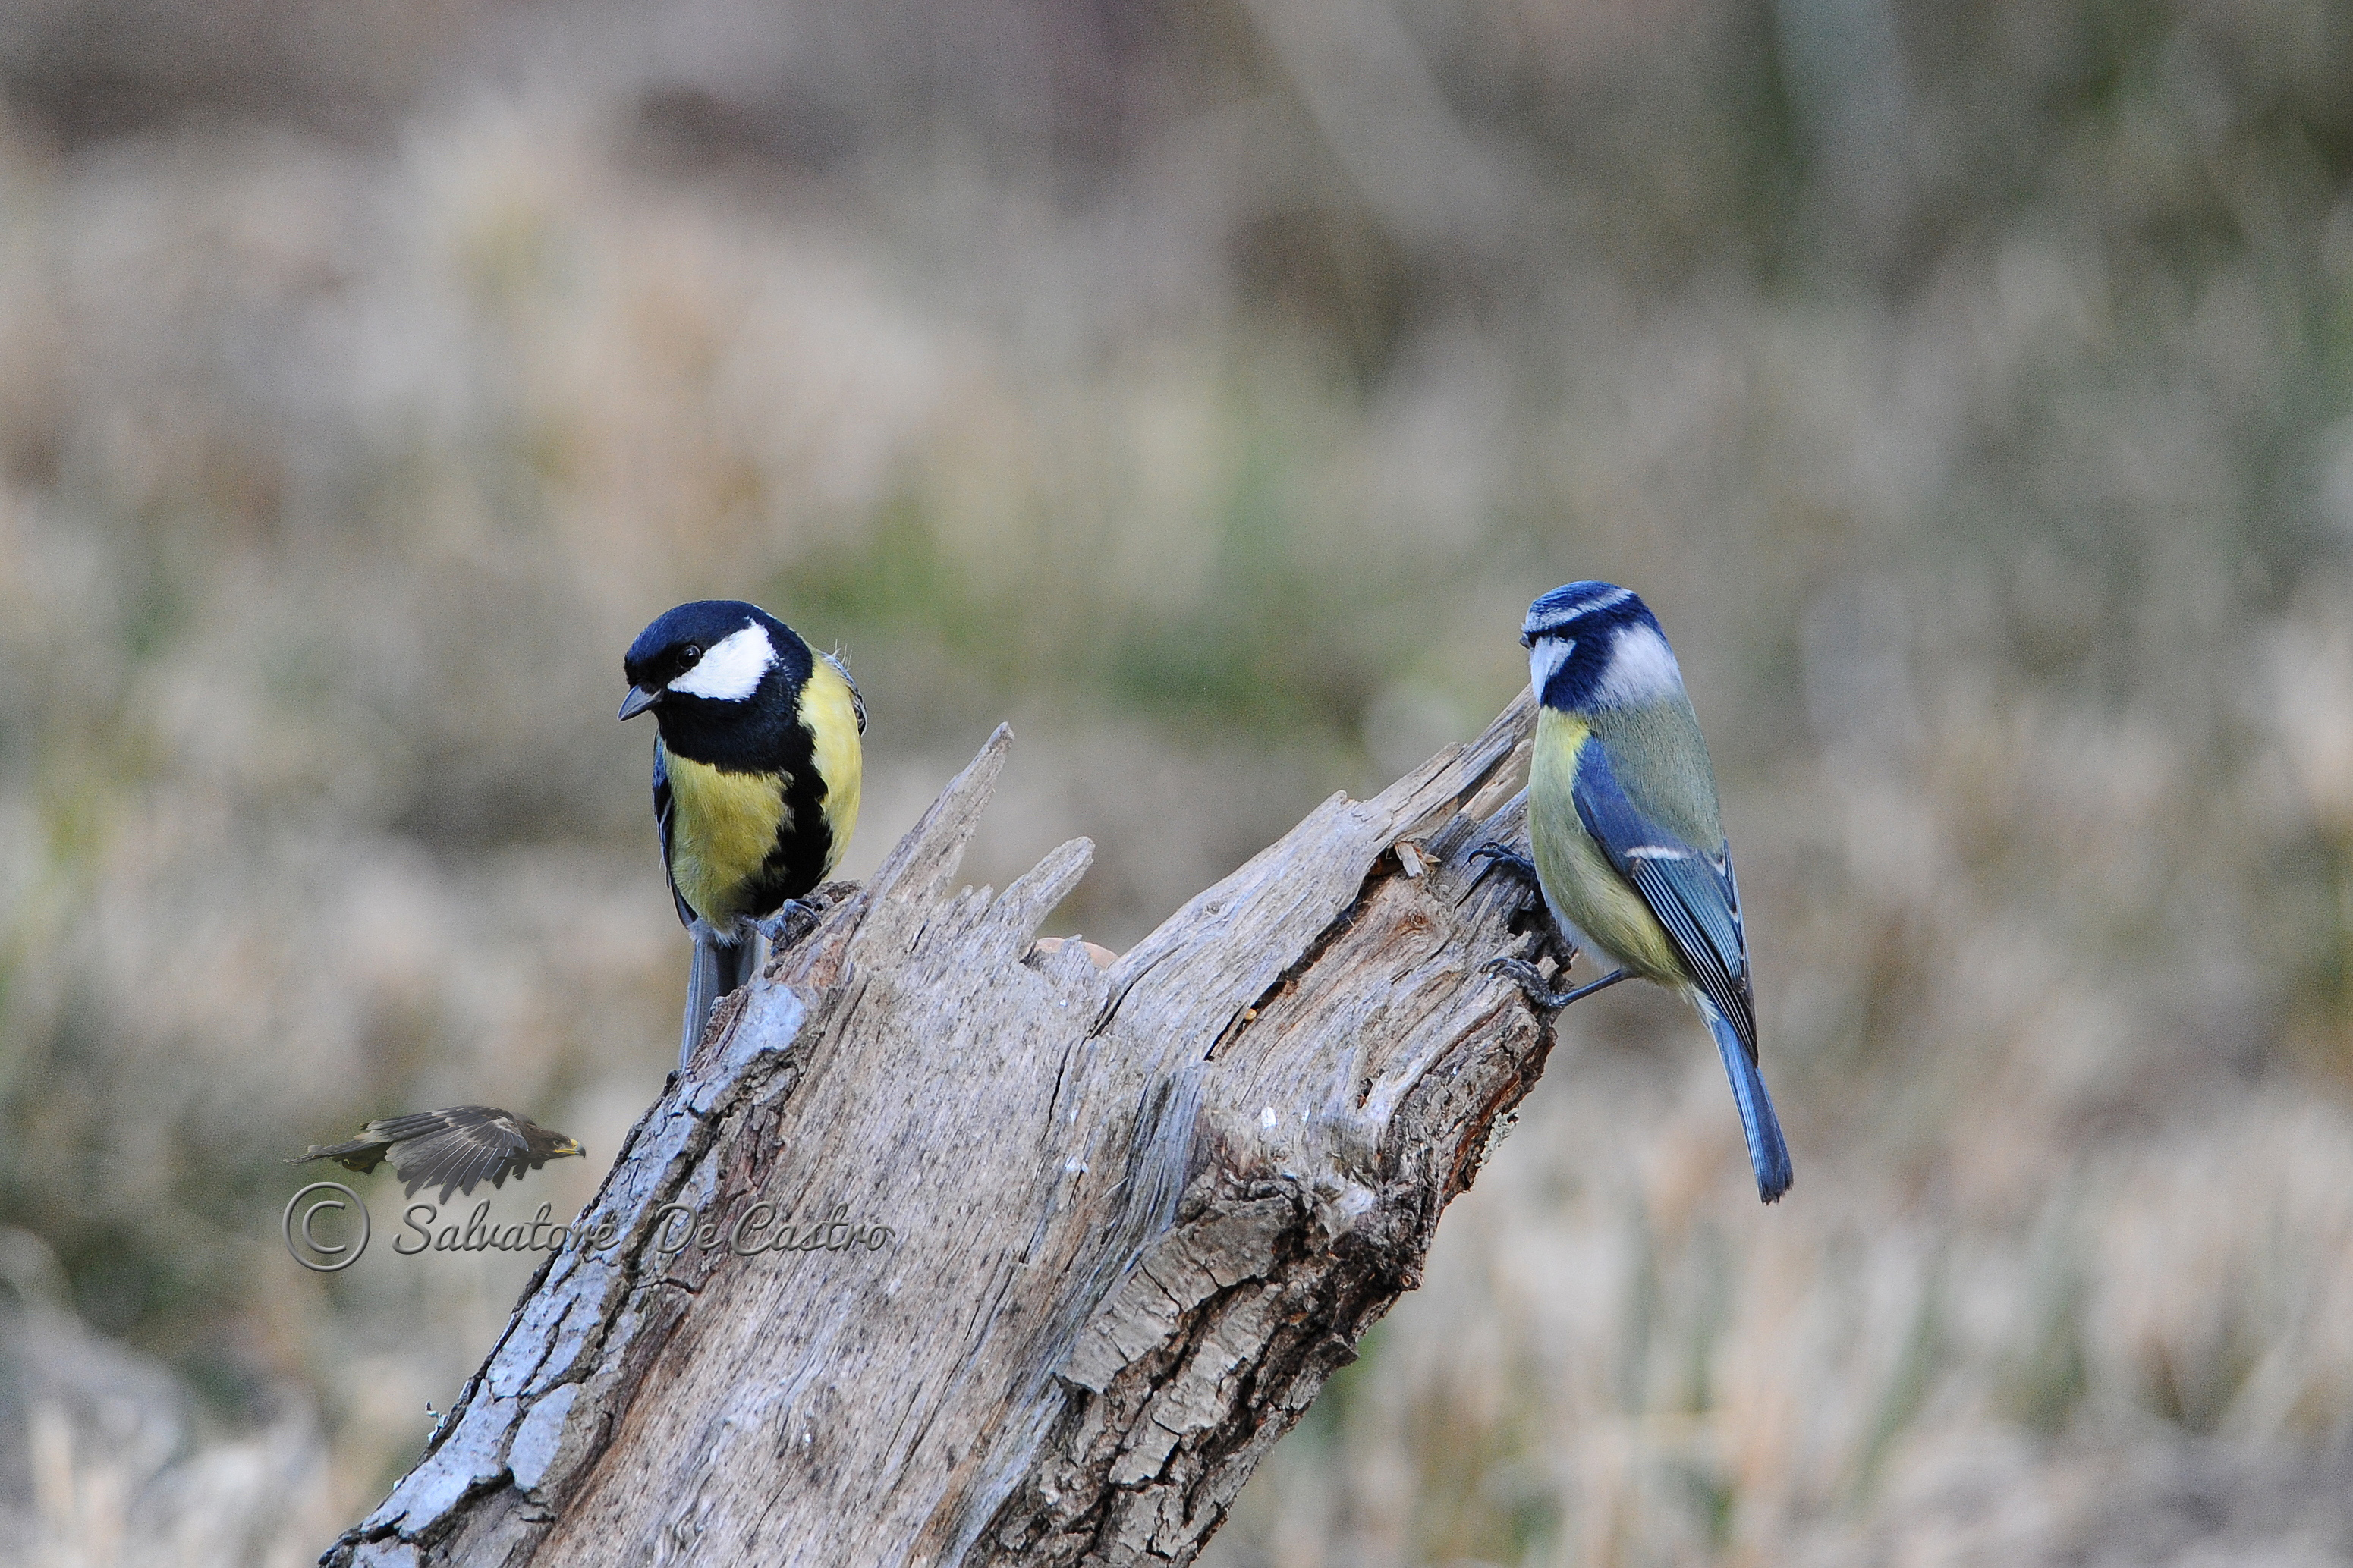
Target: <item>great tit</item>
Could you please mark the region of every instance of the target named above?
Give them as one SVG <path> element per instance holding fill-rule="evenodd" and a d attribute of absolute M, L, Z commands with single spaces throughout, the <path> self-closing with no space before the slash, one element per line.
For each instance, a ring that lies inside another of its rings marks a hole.
<path fill-rule="evenodd" d="M 694 954 L 681 1037 L 681 1066 L 684 1068 L 719 998 L 749 980 L 756 955 L 755 933 L 781 945 L 808 912 L 797 900 L 825 880 L 842 858 L 855 824 L 860 797 L 864 704 L 845 667 L 833 656 L 818 654 L 782 621 L 746 602 L 702 600 L 672 608 L 647 626 L 628 650 L 623 670 L 632 688 L 617 714 L 623 721 L 650 709 L 659 726 L 652 784 L 654 811 L 670 888 L 678 914 L 693 938 Z"/>
<path fill-rule="evenodd" d="M 1562 935 L 1617 965 L 1614 972 L 1576 990 L 1555 993 L 1525 959 L 1500 958 L 1487 967 L 1512 978 L 1547 1013 L 1632 974 L 1681 992 L 1697 1006 L 1717 1044 L 1737 1103 L 1761 1199 L 1771 1204 L 1791 1186 L 1790 1156 L 1759 1071 L 1753 997 L 1736 879 L 1705 745 L 1674 656 L 1651 612 L 1628 589 L 1590 580 L 1566 584 L 1534 601 L 1522 628 L 1539 707 L 1527 792 L 1532 860 L 1492 843 L 1479 850 L 1536 884 Z"/>

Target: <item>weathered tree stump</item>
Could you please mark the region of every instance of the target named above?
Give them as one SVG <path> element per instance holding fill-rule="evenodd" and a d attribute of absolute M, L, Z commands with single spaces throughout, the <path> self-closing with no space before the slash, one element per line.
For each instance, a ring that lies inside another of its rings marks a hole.
<path fill-rule="evenodd" d="M 1446 751 L 1370 802 L 1337 796 L 1104 970 L 1080 942 L 1035 944 L 1032 934 L 1089 866 L 1091 845 L 1067 842 L 1003 892 L 952 889 L 961 854 L 1008 751 L 1001 728 L 875 874 L 718 1014 L 693 1066 L 639 1121 L 580 1225 L 619 1239 L 552 1256 L 422 1461 L 322 1560 L 333 1564 L 679 1562 L 809 1565 L 1188 1563 L 1251 1472 L 1398 1293 L 1414 1286 L 1444 1204 L 1469 1184 L 1544 1064 L 1552 1039 L 1511 984 L 1480 969 L 1509 946 L 1524 891 L 1470 851 L 1521 828 L 1513 786 L 1535 711 L 1525 694 L 1475 742 Z"/>

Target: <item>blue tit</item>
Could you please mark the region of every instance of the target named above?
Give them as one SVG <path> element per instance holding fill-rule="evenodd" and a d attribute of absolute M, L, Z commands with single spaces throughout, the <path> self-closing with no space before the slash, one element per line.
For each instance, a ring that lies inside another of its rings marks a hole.
<path fill-rule="evenodd" d="M 865 709 L 845 667 L 834 657 L 818 654 L 782 621 L 746 602 L 700 601 L 673 607 L 645 628 L 625 655 L 624 673 L 632 689 L 618 710 L 622 721 L 651 710 L 658 726 L 652 784 L 654 811 L 670 889 L 695 948 L 680 1048 L 684 1068 L 719 998 L 749 980 L 756 959 L 755 934 L 781 945 L 809 915 L 797 900 L 829 877 L 846 851 L 860 806 Z"/>
<path fill-rule="evenodd" d="M 1677 990 L 1694 1004 L 1715 1037 L 1737 1103 L 1761 1199 L 1771 1204 L 1793 1183 L 1790 1158 L 1758 1067 L 1754 1000 L 1736 884 L 1707 752 L 1675 658 L 1654 616 L 1633 592 L 1606 583 L 1579 581 L 1554 590 L 1533 603 L 1522 629 L 1539 703 L 1528 790 L 1531 859 L 1493 844 L 1480 851 L 1535 883 L 1567 941 L 1605 957 L 1615 972 L 1573 991 L 1555 993 L 1525 960 L 1504 957 L 1488 966 L 1514 979 L 1546 1013 L 1630 975 Z"/>

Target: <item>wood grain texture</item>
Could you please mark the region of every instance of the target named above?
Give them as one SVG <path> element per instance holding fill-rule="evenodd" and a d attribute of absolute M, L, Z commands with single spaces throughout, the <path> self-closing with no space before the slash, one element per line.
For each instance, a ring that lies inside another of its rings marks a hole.
<path fill-rule="evenodd" d="M 322 1560 L 333 1565 L 720 1562 L 786 1565 L 1188 1563 L 1260 1460 L 1419 1269 L 1445 1202 L 1467 1186 L 1544 1064 L 1551 1036 L 1483 961 L 1509 949 L 1522 890 L 1469 852 L 1490 837 L 1522 839 L 1515 787 L 1533 720 L 1525 694 L 1473 743 L 1449 749 L 1370 802 L 1337 796 L 1105 969 L 1081 942 L 1038 944 L 1034 931 L 1086 871 L 1092 846 L 1068 842 L 1001 893 L 954 887 L 959 858 L 1010 743 L 1001 728 L 863 888 L 838 889 L 821 925 L 719 1010 L 692 1067 L 638 1123 L 581 1226 L 618 1233 L 609 1248 L 557 1253 L 540 1272 L 425 1459 Z"/>

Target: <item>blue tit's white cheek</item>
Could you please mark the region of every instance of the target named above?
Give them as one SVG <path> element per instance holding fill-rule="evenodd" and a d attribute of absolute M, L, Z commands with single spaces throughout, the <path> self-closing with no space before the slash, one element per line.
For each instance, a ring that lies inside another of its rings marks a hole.
<path fill-rule="evenodd" d="M 717 700 L 740 701 L 751 696 L 768 669 L 776 663 L 776 653 L 764 627 L 754 622 L 711 647 L 691 670 L 668 684 L 670 691 Z"/>
<path fill-rule="evenodd" d="M 1636 624 L 1620 627 L 1611 644 L 1609 658 L 1595 686 L 1595 706 L 1641 706 L 1680 692 L 1683 684 L 1677 662 L 1663 636 L 1652 626 Z"/>
<path fill-rule="evenodd" d="M 1554 637 L 1539 637 L 1530 648 L 1531 684 L 1540 700 L 1554 676 L 1569 657 L 1575 647 L 1575 639 Z"/>

